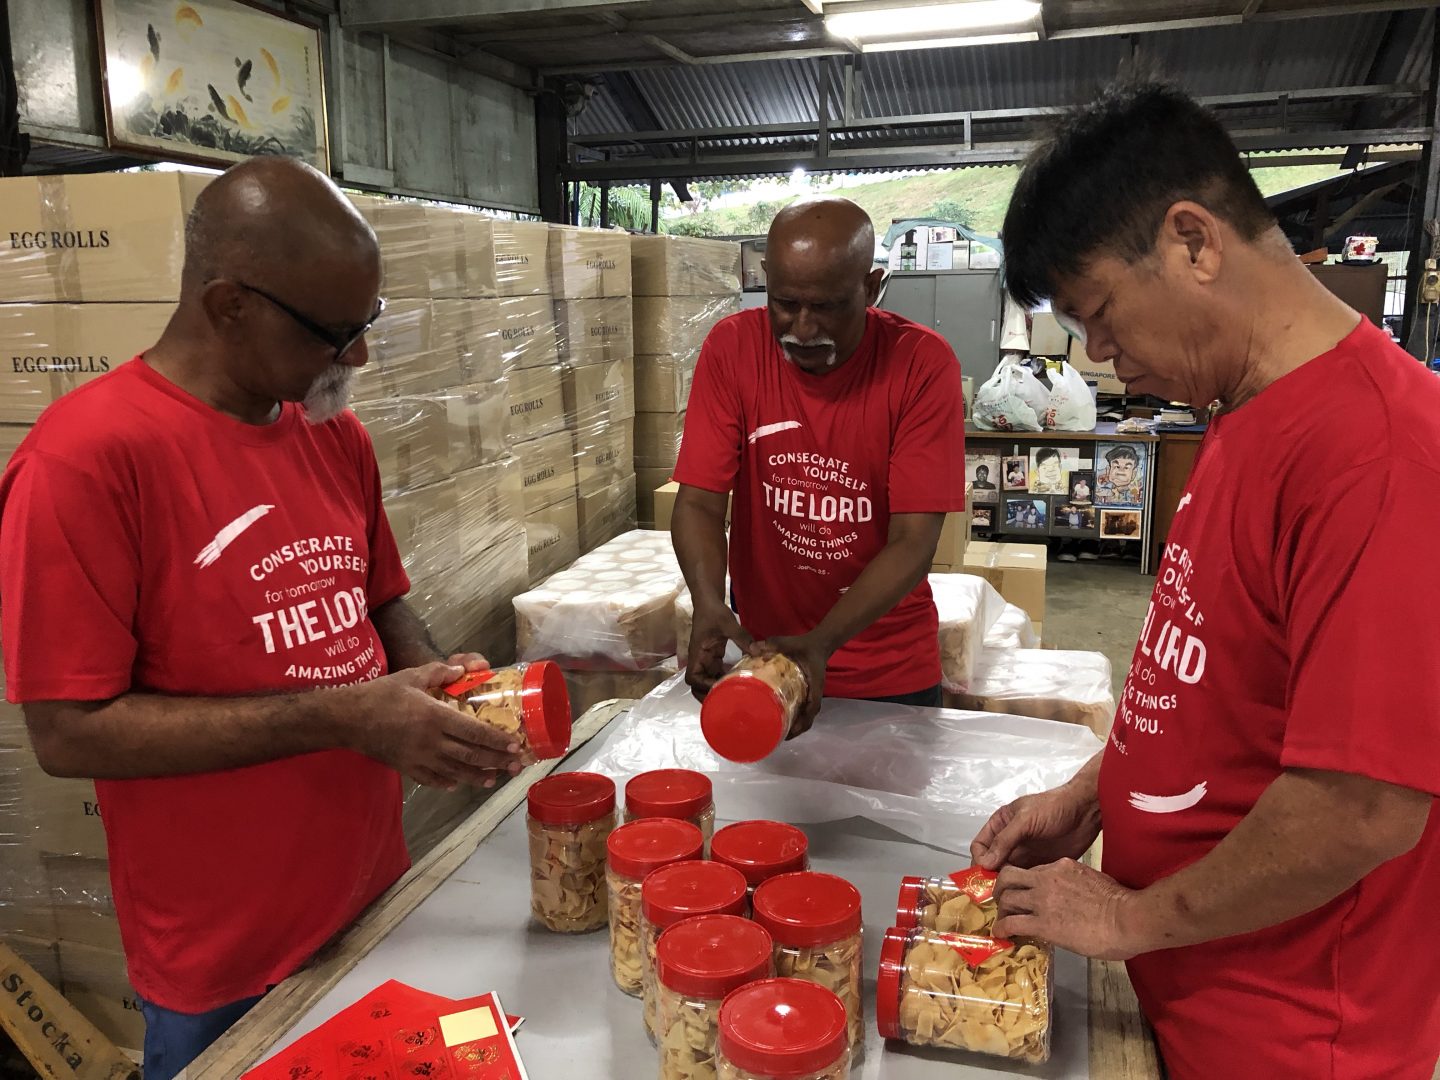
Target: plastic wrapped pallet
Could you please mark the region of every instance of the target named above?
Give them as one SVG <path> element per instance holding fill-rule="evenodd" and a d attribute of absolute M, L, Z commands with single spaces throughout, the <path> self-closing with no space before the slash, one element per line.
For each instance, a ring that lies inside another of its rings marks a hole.
<path fill-rule="evenodd" d="M 197 197 L 212 177 L 193 173 L 173 172 L 0 178 L 0 235 L 9 241 L 0 247 L 0 294 L 7 302 L 74 303 L 177 301 L 179 295 L 186 219 Z"/>
<path fill-rule="evenodd" d="M 588 671 L 566 671 L 565 677 L 569 693 L 573 717 L 577 719 L 594 706 L 610 700 L 639 700 L 678 674 L 680 669 L 675 657 L 671 657 L 657 666 L 636 672 Z"/>
<path fill-rule="evenodd" d="M 629 297 L 622 296 L 599 299 L 557 299 L 553 306 L 558 352 L 561 363 L 577 367 L 630 359 L 634 354 L 632 302 Z"/>
<path fill-rule="evenodd" d="M 471 301 L 470 308 L 476 325 L 467 374 L 472 381 L 498 377 L 487 373 L 493 371 L 511 372 L 521 369 L 552 367 L 559 363 L 554 309 L 548 295 L 504 297 L 496 300 Z"/>
<path fill-rule="evenodd" d="M 628 356 L 611 361 L 566 369 L 563 377 L 565 409 L 568 426 L 577 431 L 590 430 L 616 423 L 633 421 L 635 414 L 633 362 Z"/>
<path fill-rule="evenodd" d="M 13 933 L 0 930 L 0 943 L 15 952 L 18 957 L 34 969 L 39 976 L 57 989 L 63 987 L 57 947 L 54 939 L 33 937 L 22 933 Z"/>
<path fill-rule="evenodd" d="M 580 556 L 577 501 L 573 493 L 567 497 L 528 515 L 525 522 L 528 549 L 529 583 L 535 585 L 573 563 Z"/>
<path fill-rule="evenodd" d="M 659 356 L 637 355 L 634 362 L 635 380 L 635 404 L 638 412 L 679 413 L 686 409 L 698 359 L 698 352 L 682 356 L 664 355 Z"/>
<path fill-rule="evenodd" d="M 462 365 L 462 354 L 458 343 L 460 331 L 453 326 L 442 325 L 440 333 L 436 333 L 434 301 L 402 298 L 389 305 L 369 334 L 369 362 L 355 373 L 355 400 L 371 400 L 392 396 L 417 396 L 446 390 L 464 383 L 470 377 Z"/>
<path fill-rule="evenodd" d="M 951 707 L 982 712 L 1027 716 L 1085 726 L 1104 740 L 1109 734 L 1116 708 L 1113 696 L 1111 663 L 1102 653 L 1036 649 L 997 650 L 985 649 L 967 691 L 947 694 L 947 704 Z"/>
<path fill-rule="evenodd" d="M 582 670 L 645 670 L 675 654 L 674 601 L 685 586 L 668 535 L 637 530 L 621 536 L 579 560 L 574 566 L 550 578 L 539 588 L 515 598 L 518 652 L 523 660 L 554 659 L 571 668 Z"/>
<path fill-rule="evenodd" d="M 575 481 L 577 491 L 582 499 L 592 496 L 598 492 L 616 485 L 635 475 L 634 420 L 617 420 L 603 425 L 594 426 L 575 432 Z"/>
<path fill-rule="evenodd" d="M 493 227 L 495 275 L 497 289 L 499 297 L 512 297 L 548 295 L 550 291 L 548 259 L 549 227 L 545 222 L 496 220 Z"/>
<path fill-rule="evenodd" d="M 637 296 L 709 295 L 734 294 L 740 290 L 740 246 L 736 243 L 697 238 L 658 236 L 632 236 L 631 241 L 632 275 L 633 292 Z"/>
<path fill-rule="evenodd" d="M 120 366 L 156 343 L 174 312 L 174 303 L 13 304 L 0 304 L 0 354 L 7 358 L 0 368 L 0 423 L 33 424 L 50 404 L 66 393 Z"/>
<path fill-rule="evenodd" d="M 461 382 L 493 382 L 502 378 L 504 372 L 503 357 L 487 340 L 491 307 L 497 302 L 492 300 L 470 300 L 438 299 L 431 302 L 433 323 L 433 352 L 442 359 L 447 369 L 459 368 Z"/>
<path fill-rule="evenodd" d="M 1016 605 L 1007 603 L 1002 613 L 991 627 L 984 640 L 985 649 L 1003 650 L 1008 649 L 1032 649 L 1040 647 L 1040 640 L 1033 623 L 1024 610 Z"/>
<path fill-rule="evenodd" d="M 635 423 L 635 464 L 637 468 L 672 470 L 677 462 L 683 434 L 685 414 L 647 413 L 637 413 Z"/>
<path fill-rule="evenodd" d="M 449 470 L 452 435 L 446 402 L 442 399 L 411 396 L 356 403 L 352 408 L 369 433 L 380 470 L 383 492 L 388 495 L 422 487 L 442 480 Z"/>
<path fill-rule="evenodd" d="M 528 442 L 564 430 L 566 426 L 563 368 L 557 367 L 537 368 L 512 372 L 509 377 L 509 428 L 507 436 L 512 443 Z"/>
<path fill-rule="evenodd" d="M 1004 610 L 1005 602 L 990 584 L 980 577 L 960 574 L 931 574 L 928 578 L 939 616 L 939 639 L 943 685 L 946 689 L 961 690 L 969 686 L 982 653 L 984 638 Z"/>
<path fill-rule="evenodd" d="M 561 430 L 549 435 L 512 445 L 511 452 L 520 460 L 522 471 L 522 495 L 527 514 L 559 501 L 576 491 L 576 467 L 574 437 L 570 430 Z"/>
<path fill-rule="evenodd" d="M 352 196 L 351 202 L 374 230 L 380 249 L 382 264 L 382 292 L 391 300 L 410 298 L 428 299 L 432 296 L 427 248 L 430 242 L 424 207 L 420 203 L 369 196 Z"/>
<path fill-rule="evenodd" d="M 508 454 L 509 410 L 510 397 L 507 379 L 490 383 L 470 383 L 439 395 L 435 399 L 444 411 L 446 425 L 447 469 L 453 473 L 498 460 Z"/>
<path fill-rule="evenodd" d="M 631 474 L 608 486 L 599 488 L 587 495 L 579 495 L 577 502 L 580 553 L 584 554 L 594 550 L 620 535 L 634 530 L 637 526 L 637 511 L 635 477 Z"/>
<path fill-rule="evenodd" d="M 494 546 L 524 527 L 525 518 L 520 461 L 512 456 L 456 473 L 454 477 L 459 525 L 459 551 L 462 558 Z"/>
<path fill-rule="evenodd" d="M 54 916 L 57 940 L 119 951 L 123 948 L 112 896 L 107 860 L 45 854 L 43 863 Z"/>
<path fill-rule="evenodd" d="M 656 503 L 656 491 L 670 482 L 673 466 L 655 468 L 643 466 L 637 461 L 635 470 L 637 487 L 637 517 L 642 528 L 655 528 L 657 520 Z M 668 532 L 668 523 L 664 529 Z"/>
<path fill-rule="evenodd" d="M 412 588 L 406 599 L 424 622 L 444 652 L 479 651 L 495 665 L 508 663 L 513 656 L 514 634 L 513 598 L 524 590 L 528 583 L 528 556 L 525 532 L 522 526 L 504 537 L 496 544 L 483 550 L 462 552 L 457 561 L 445 567 L 430 566 L 412 578 Z"/>
<path fill-rule="evenodd" d="M 631 239 L 628 233 L 617 230 L 584 229 L 566 225 L 550 225 L 548 251 L 550 291 L 556 299 L 575 299 L 631 296 L 632 291 L 631 260 Z"/>
<path fill-rule="evenodd" d="M 460 561 L 460 534 L 459 491 L 454 478 L 447 478 L 436 483 L 385 498 L 384 507 L 406 571 L 412 582 L 442 578 Z"/>
<path fill-rule="evenodd" d="M 98 948 L 74 942 L 60 941 L 58 951 L 60 972 L 66 998 L 116 1046 L 133 1050 L 143 1047 L 145 1026 L 139 998 L 129 982 L 123 953 L 117 949 Z"/>
<path fill-rule="evenodd" d="M 683 356 L 698 352 L 713 326 L 721 320 L 739 312 L 740 300 L 738 295 L 712 297 L 668 296 L 636 297 L 634 301 L 635 350 L 637 355 L 662 355 Z"/>

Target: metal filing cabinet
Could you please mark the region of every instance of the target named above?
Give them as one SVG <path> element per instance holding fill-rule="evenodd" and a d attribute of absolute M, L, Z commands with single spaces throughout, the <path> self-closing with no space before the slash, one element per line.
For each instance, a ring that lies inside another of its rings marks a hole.
<path fill-rule="evenodd" d="M 977 387 L 990 377 L 998 363 L 1002 310 L 1000 273 L 995 270 L 952 270 L 948 271 L 897 271 L 891 274 L 880 307 L 937 330 L 951 345 L 960 361 L 964 375 L 972 379 Z"/>

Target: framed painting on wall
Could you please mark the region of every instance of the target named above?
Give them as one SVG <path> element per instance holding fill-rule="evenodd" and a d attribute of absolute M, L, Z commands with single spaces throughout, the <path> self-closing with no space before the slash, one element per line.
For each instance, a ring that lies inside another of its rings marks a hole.
<path fill-rule="evenodd" d="M 258 155 L 270 154 L 296 157 L 329 173 L 328 141 L 320 32 L 314 25 L 237 0 L 96 0 L 104 104 L 109 146 L 161 157 L 222 167 Z"/>

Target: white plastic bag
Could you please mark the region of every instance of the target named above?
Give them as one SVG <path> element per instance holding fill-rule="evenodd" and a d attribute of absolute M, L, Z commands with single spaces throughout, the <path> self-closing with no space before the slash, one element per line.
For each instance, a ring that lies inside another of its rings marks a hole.
<path fill-rule="evenodd" d="M 1034 649 L 1039 647 L 1039 640 L 1031 620 L 1024 610 L 1013 604 L 1006 604 L 1003 613 L 993 624 L 984 639 L 983 645 L 986 650 Z"/>
<path fill-rule="evenodd" d="M 1041 431 L 1043 418 L 1049 409 L 1049 396 L 1043 385 L 1030 371 L 1012 359 L 1003 360 L 992 376 L 976 392 L 974 404 L 974 419 L 977 426 L 985 430 L 1012 431 Z"/>
<path fill-rule="evenodd" d="M 1060 374 L 1051 378 L 1052 386 L 1049 397 L 1049 405 L 1044 418 L 1045 428 L 1064 431 L 1094 431 L 1097 421 L 1097 409 L 1094 396 L 1082 377 L 1068 362 L 1063 362 Z"/>
<path fill-rule="evenodd" d="M 973 574 L 930 574 L 929 581 L 939 617 L 939 640 L 941 655 L 942 683 L 946 689 L 957 690 L 967 688 L 981 654 L 986 636 L 1005 610 L 1005 601 L 985 579 Z"/>

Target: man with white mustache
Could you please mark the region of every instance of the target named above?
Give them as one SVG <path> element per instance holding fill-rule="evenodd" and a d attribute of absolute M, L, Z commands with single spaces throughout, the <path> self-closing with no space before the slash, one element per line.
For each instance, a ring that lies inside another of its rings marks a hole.
<path fill-rule="evenodd" d="M 884 272 L 874 267 L 875 229 L 863 210 L 843 198 L 821 198 L 789 206 L 772 223 L 766 251 L 768 311 L 745 311 L 718 324 L 707 339 L 697 367 L 675 479 L 681 485 L 671 522 L 675 548 L 696 605 L 686 678 L 699 697 L 721 676 L 724 651 L 730 641 L 757 655 L 778 649 L 799 663 L 808 678 L 809 698 L 790 735 L 809 729 L 826 695 L 938 707 L 941 699 L 936 610 L 926 581 L 946 514 L 965 508 L 963 405 L 960 365 L 946 341 L 930 329 L 874 307 Z M 733 522 L 727 550 L 726 509 L 733 491 Z M 733 605 L 725 590 L 727 562 L 733 585 Z"/>
<path fill-rule="evenodd" d="M 0 590 L 8 694 L 22 705 L 39 764 L 52 775 L 95 778 L 106 829 L 114 897 L 131 977 L 146 1019 L 145 1076 L 168 1080 L 404 873 L 410 863 L 401 827 L 401 774 L 430 785 L 485 784 L 519 768 L 510 740 L 433 699 L 427 692 L 485 664 L 473 653 L 446 657 L 402 598 L 410 587 L 381 502 L 380 476 L 368 434 L 345 406 L 354 372 L 367 361 L 365 334 L 382 310 L 379 249 L 374 233 L 326 176 L 286 158 L 259 158 L 230 170 L 202 191 L 188 223 L 180 305 L 158 344 L 57 402 L 42 416 L 0 480 Z"/>

